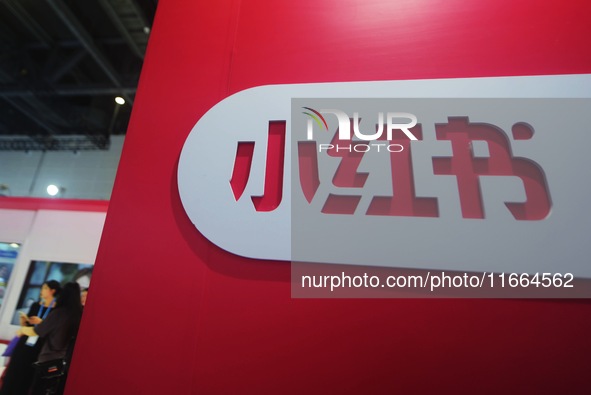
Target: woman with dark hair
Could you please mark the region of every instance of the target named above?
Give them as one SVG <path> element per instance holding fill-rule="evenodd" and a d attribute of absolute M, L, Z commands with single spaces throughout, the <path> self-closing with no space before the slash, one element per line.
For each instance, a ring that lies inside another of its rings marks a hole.
<path fill-rule="evenodd" d="M 80 288 L 78 284 L 73 281 L 64 285 L 56 301 L 56 307 L 53 313 L 34 328 L 30 327 L 22 327 L 16 334 L 31 336 L 37 335 L 45 340 L 38 357 L 37 362 L 40 366 L 47 362 L 62 360 L 68 364 L 73 343 L 76 336 L 82 315 L 82 307 L 80 299 Z M 55 394 L 61 393 L 66 377 L 62 377 L 58 380 L 43 379 L 43 370 L 39 369 L 34 381 L 32 395 L 45 394 L 48 388 L 54 388 L 59 385 L 61 387 Z"/>
<path fill-rule="evenodd" d="M 0 390 L 0 395 L 27 395 L 34 376 L 34 371 L 32 364 L 36 361 L 41 349 L 43 345 L 43 340 L 36 337 L 21 336 L 11 355 L 9 364 L 5 371 L 2 387 Z M 61 289 L 60 283 L 54 280 L 50 280 L 43 283 L 40 293 L 40 302 L 32 304 L 27 315 L 21 313 L 20 320 L 21 327 L 32 327 L 39 324 L 49 317 L 54 310 L 56 303 L 56 297 L 59 293 Z"/>

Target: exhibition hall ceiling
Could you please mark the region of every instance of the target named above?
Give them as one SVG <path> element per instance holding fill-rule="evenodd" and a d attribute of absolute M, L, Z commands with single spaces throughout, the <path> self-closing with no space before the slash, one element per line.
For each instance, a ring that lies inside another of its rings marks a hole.
<path fill-rule="evenodd" d="M 0 4 L 0 150 L 73 150 L 108 149 L 111 135 L 125 134 L 158 0 L 2 0 Z M 115 102 L 117 95 L 126 101 L 121 106 Z"/>

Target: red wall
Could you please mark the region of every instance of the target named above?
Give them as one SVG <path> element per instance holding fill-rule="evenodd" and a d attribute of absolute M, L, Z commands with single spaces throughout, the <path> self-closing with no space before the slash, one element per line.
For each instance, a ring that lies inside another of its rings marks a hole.
<path fill-rule="evenodd" d="M 0 209 L 13 210 L 56 210 L 71 211 L 94 212 L 106 212 L 108 208 L 109 202 L 102 200 L 85 200 L 69 199 L 47 198 L 10 197 L 2 197 L 0 200 Z M 4 225 L 11 225 L 9 224 L 1 224 Z"/>
<path fill-rule="evenodd" d="M 588 393 L 591 357 L 591 303 L 587 301 L 522 300 L 291 300 L 289 263 L 248 260 L 226 253 L 204 239 L 188 220 L 180 204 L 176 183 L 176 165 L 181 148 L 194 123 L 214 104 L 233 93 L 257 85 L 283 83 L 579 73 L 591 73 L 591 3 L 586 1 L 486 0 L 397 0 L 201 1 L 161 0 L 112 198 L 68 387 L 67 394 L 213 394 L 520 393 Z"/>

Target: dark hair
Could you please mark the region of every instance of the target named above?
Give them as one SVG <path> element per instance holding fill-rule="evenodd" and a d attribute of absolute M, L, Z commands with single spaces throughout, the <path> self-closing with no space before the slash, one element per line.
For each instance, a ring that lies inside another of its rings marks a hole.
<path fill-rule="evenodd" d="M 55 291 L 54 296 L 60 295 L 59 294 L 61 290 L 61 286 L 59 282 L 55 280 L 49 280 L 44 282 L 44 284 L 48 286 L 51 289 Z"/>
<path fill-rule="evenodd" d="M 69 282 L 64 285 L 55 303 L 56 312 L 51 314 L 57 314 L 57 310 L 66 313 L 62 315 L 63 322 L 61 320 L 62 332 L 58 335 L 63 337 L 63 340 L 69 342 L 68 350 L 66 354 L 66 358 L 70 358 L 80 322 L 82 315 L 82 303 L 80 303 L 80 284 L 73 282 Z"/>
<path fill-rule="evenodd" d="M 75 311 L 82 308 L 80 301 L 80 287 L 78 283 L 74 282 L 67 282 L 63 287 L 57 298 L 56 303 L 56 308 L 65 308 L 69 310 Z"/>

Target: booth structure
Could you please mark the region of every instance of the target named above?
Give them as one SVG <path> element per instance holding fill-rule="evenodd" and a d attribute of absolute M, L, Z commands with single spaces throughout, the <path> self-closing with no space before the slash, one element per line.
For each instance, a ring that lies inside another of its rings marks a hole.
<path fill-rule="evenodd" d="M 18 311 L 27 312 L 30 304 L 39 300 L 39 293 L 42 283 L 49 280 L 56 280 L 61 282 L 76 281 L 84 288 L 88 288 L 90 282 L 108 205 L 108 201 L 72 200 L 32 198 L 15 198 L 5 197 L 0 199 L 0 264 L 1 276 L 0 339 L 11 340 L 19 327 Z"/>
<path fill-rule="evenodd" d="M 264 0 L 168 1 L 159 4 L 127 137 L 100 241 L 88 299 L 65 394 L 331 394 L 486 393 L 587 394 L 591 344 L 591 305 L 588 300 L 456 299 L 302 299 L 291 298 L 290 262 L 245 258 L 223 250 L 203 236 L 187 215 L 180 198 L 177 174 L 181 151 L 192 128 L 217 103 L 237 92 L 265 85 L 365 81 L 421 80 L 449 78 L 591 74 L 591 4 L 575 0 L 556 2 L 489 0 L 479 2 L 415 0 L 392 1 L 378 0 L 276 2 Z M 62 255 L 55 251 L 37 257 L 24 242 L 18 259 L 92 263 L 87 254 Z M 40 209 L 34 216 L 11 211 L 5 215 L 26 215 L 30 230 L 57 214 Z M 94 209 L 73 219 L 94 222 L 99 233 L 105 213 Z M 5 337 L 9 334 L 7 309 L 16 307 L 17 299 L 10 299 L 3 308 L 1 329 Z M 61 240 L 30 238 L 41 247 L 60 246 Z M 26 274 L 25 263 L 12 280 L 23 280 Z M 235 128 L 242 127 L 238 114 L 227 114 L 236 117 Z M 23 243 L 23 236 L 5 241 Z M 232 172 L 226 175 L 230 189 Z"/>

